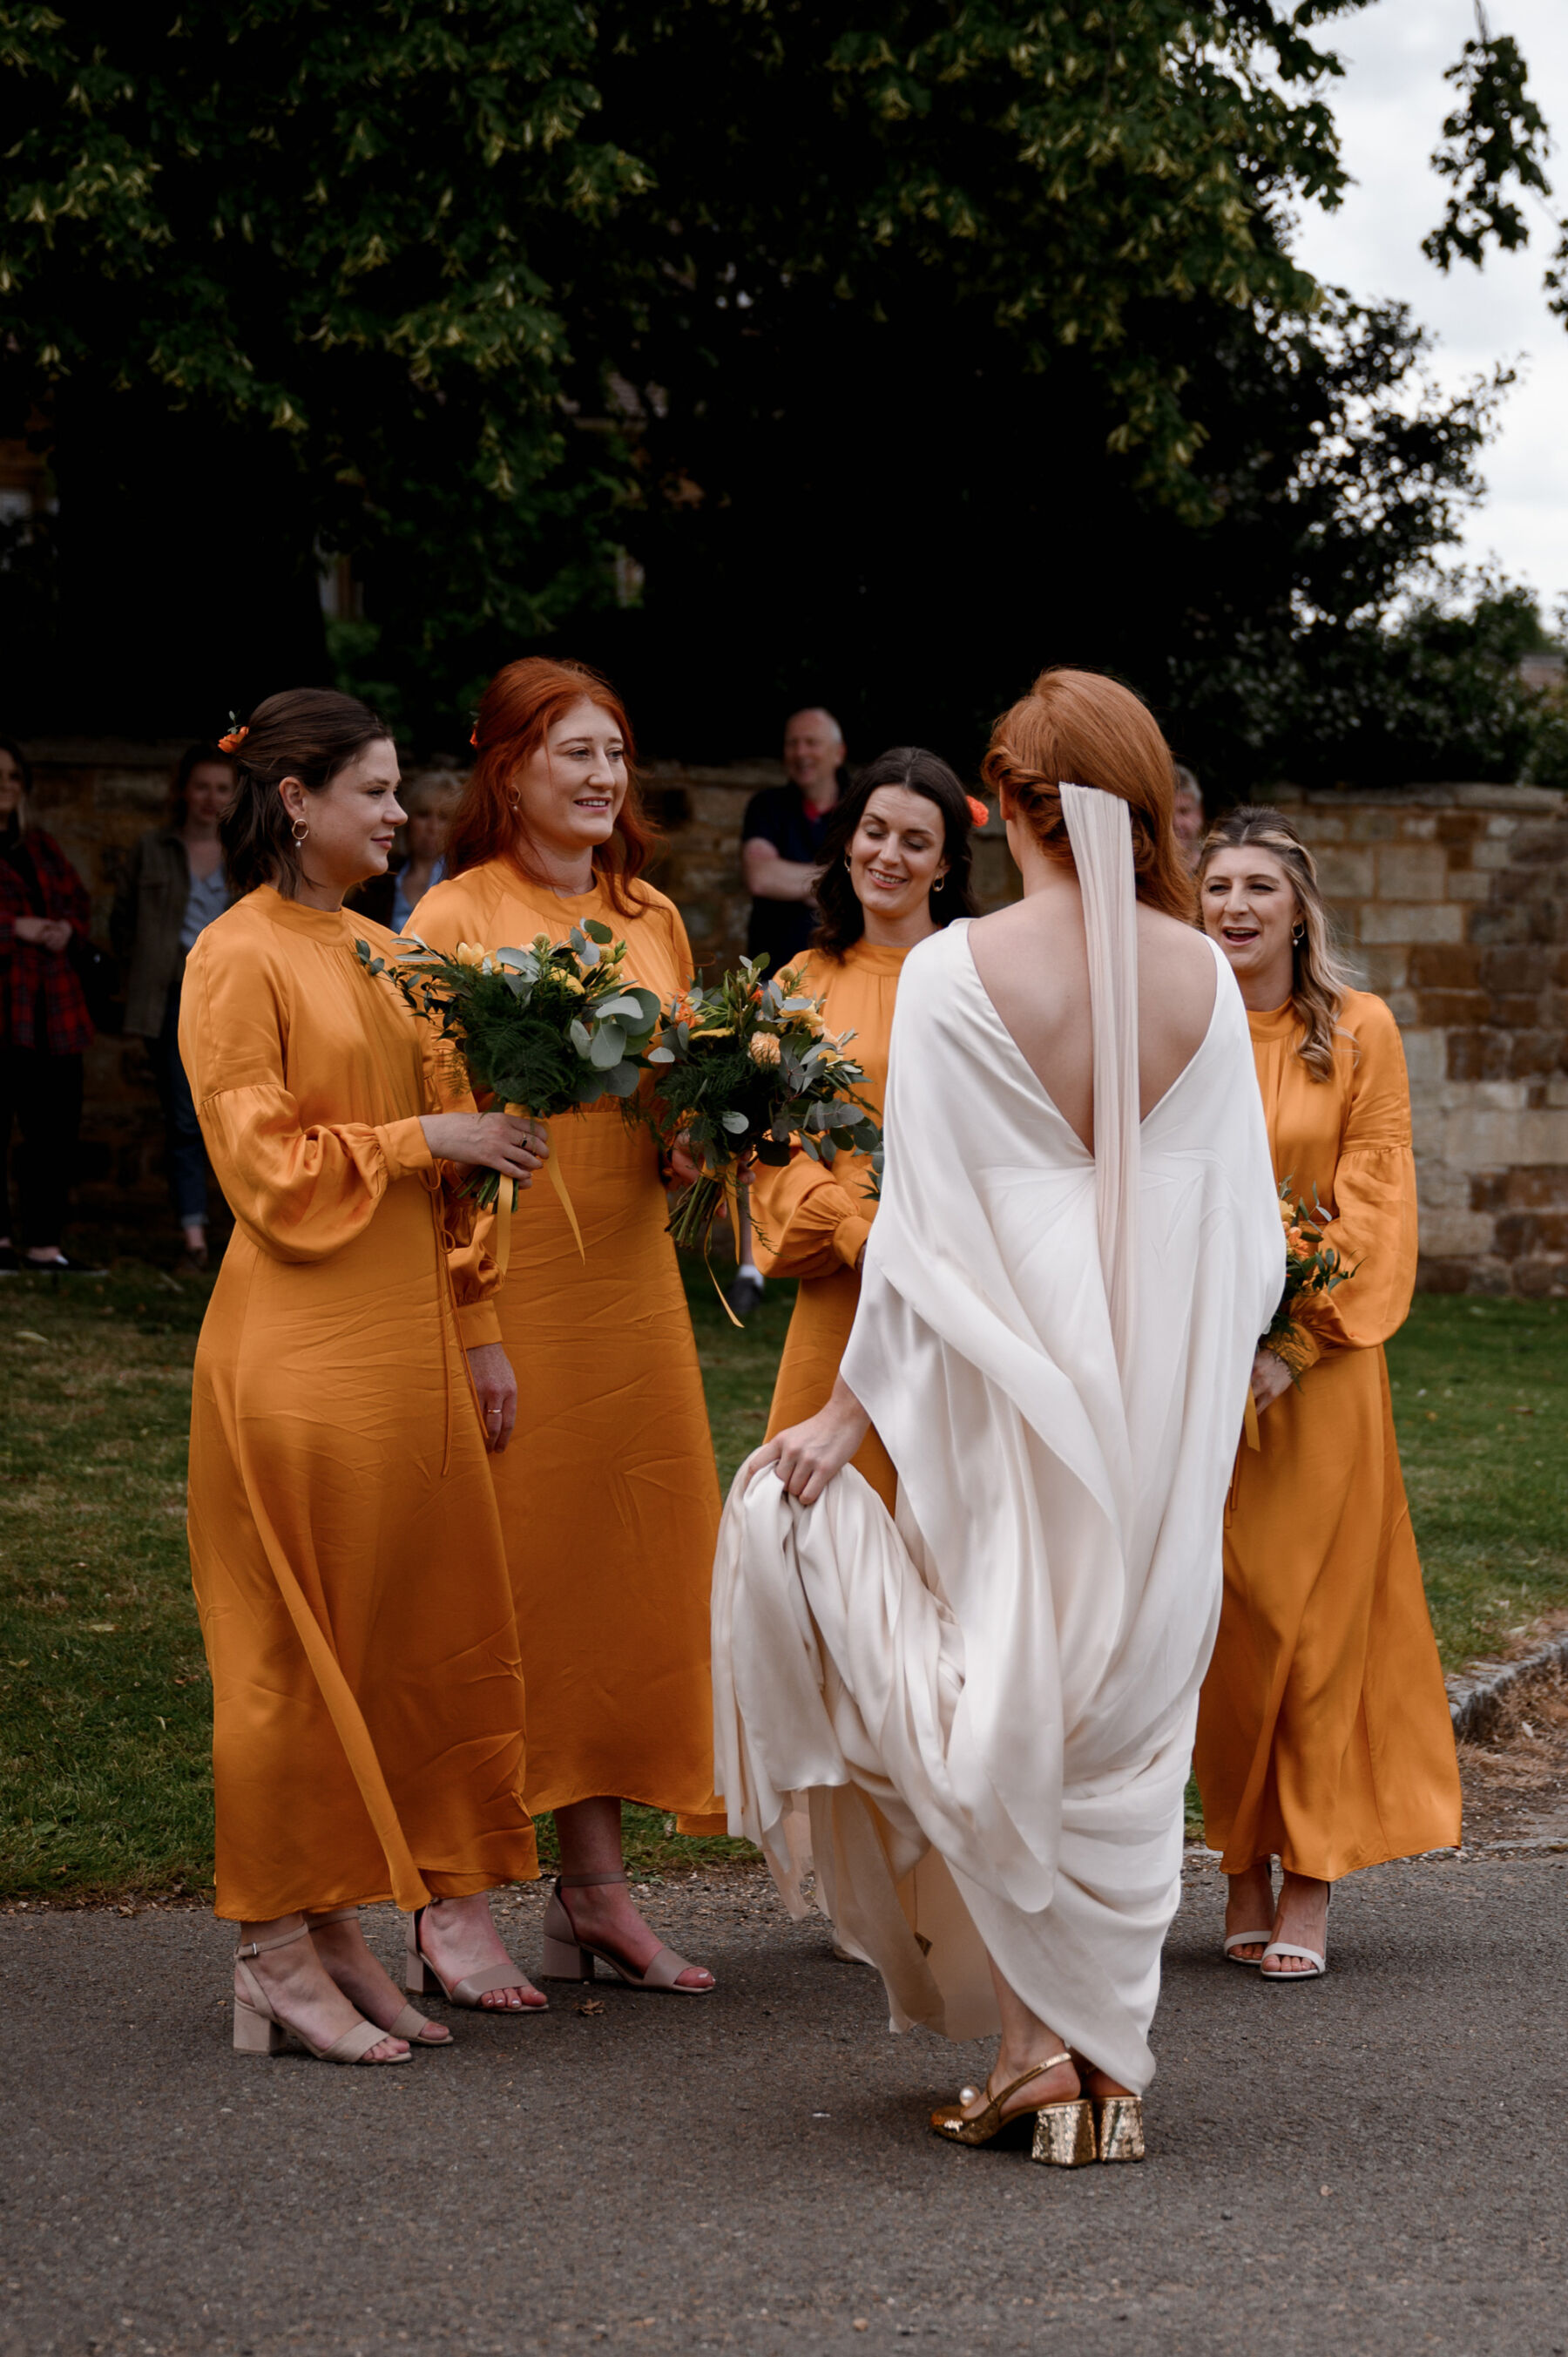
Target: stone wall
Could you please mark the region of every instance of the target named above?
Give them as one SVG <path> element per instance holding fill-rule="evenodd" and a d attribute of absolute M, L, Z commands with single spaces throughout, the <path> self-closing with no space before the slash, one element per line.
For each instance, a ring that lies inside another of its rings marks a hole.
<path fill-rule="evenodd" d="M 1521 787 L 1456 785 L 1412 789 L 1354 801 L 1334 794 L 1275 793 L 1314 849 L 1356 980 L 1387 998 L 1402 1028 L 1411 1080 L 1421 1201 L 1422 1284 L 1428 1290 L 1539 1295 L 1568 1293 L 1568 799 L 1556 791 Z"/>
<path fill-rule="evenodd" d="M 1280 789 L 1275 795 L 1314 846 L 1354 978 L 1388 997 L 1403 1031 L 1412 1082 L 1422 1209 L 1422 1284 L 1432 1290 L 1568 1294 L 1568 797 L 1538 788 L 1453 785 L 1355 797 Z M 716 970 L 744 948 L 746 906 L 737 866 L 741 823 L 747 795 L 783 778 L 778 763 L 761 760 L 712 769 L 658 762 L 648 771 L 648 793 L 665 838 L 652 878 L 682 906 L 699 965 Z M 89 880 L 101 940 L 124 856 L 139 833 L 161 820 L 177 747 L 59 742 L 35 746 L 35 810 Z M 81 1204 L 98 1217 L 156 1204 L 161 1189 L 161 1131 L 139 1042 L 104 1039 L 90 1051 Z M 994 816 L 976 844 L 975 876 L 982 906 L 999 906 L 1017 887 Z"/>

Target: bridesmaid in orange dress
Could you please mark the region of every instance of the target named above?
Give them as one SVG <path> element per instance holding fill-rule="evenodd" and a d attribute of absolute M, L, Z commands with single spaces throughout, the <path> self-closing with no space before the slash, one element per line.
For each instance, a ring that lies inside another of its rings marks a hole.
<path fill-rule="evenodd" d="M 865 770 L 836 813 L 823 845 L 823 870 L 814 893 L 822 920 L 800 971 L 802 992 L 822 1000 L 827 1030 L 854 1032 L 850 1051 L 868 1076 L 858 1092 L 880 1117 L 896 995 L 908 952 L 956 917 L 975 914 L 970 889 L 971 833 L 985 816 L 985 804 L 969 799 L 949 767 L 931 752 L 907 746 L 885 753 Z M 777 1377 L 766 1439 L 817 1414 L 832 1395 L 860 1297 L 860 1266 L 876 1205 L 866 1194 L 870 1158 L 841 1152 L 831 1166 L 818 1163 L 796 1147 L 787 1167 L 757 1166 L 750 1187 L 757 1257 L 766 1275 L 799 1280 L 796 1301 Z M 874 1428 L 852 1460 L 893 1512 L 897 1475 Z"/>
<path fill-rule="evenodd" d="M 621 1858 L 621 1801 L 668 1810 L 687 1831 L 722 1833 L 726 1823 L 713 1794 L 709 1595 L 719 1510 L 716 1474 L 694 1340 L 672 1242 L 660 1153 L 650 1133 L 609 1099 L 552 1124 L 550 1138 L 582 1230 L 582 1256 L 553 1189 L 539 1187 L 510 1223 L 510 1257 L 499 1301 L 502 1338 L 518 1372 L 527 1447 L 492 1461 L 529 1694 L 527 1805 L 555 1813 L 563 1871 L 544 1919 L 546 1977 L 592 1977 L 596 1957 L 632 1986 L 694 1995 L 713 1989 L 713 1975 L 660 1943 L 631 1903 Z M 599 920 L 628 945 L 626 976 L 666 999 L 689 986 L 693 973 L 686 931 L 674 904 L 639 879 L 651 841 L 631 780 L 632 747 L 624 710 L 604 681 L 577 665 L 532 658 L 505 667 L 484 692 L 474 737 L 478 756 L 447 842 L 447 877 L 420 901 L 409 929 L 435 948 L 524 946 L 542 931 L 558 942 L 586 920 Z"/>
<path fill-rule="evenodd" d="M 287 2029 L 325 2060 L 388 2064 L 450 2036 L 407 2006 L 359 1932 L 358 1905 L 388 1899 L 424 1914 L 424 1945 L 456 2001 L 515 2013 L 543 2003 L 501 1947 L 484 1893 L 538 1871 L 521 1793 L 523 1691 L 504 1551 L 485 1464 L 509 1437 L 515 1390 L 497 1338 L 494 1268 L 480 1254 L 450 1166 L 483 1165 L 526 1179 L 542 1158 L 529 1124 L 478 1111 L 392 989 L 359 963 L 355 936 L 392 937 L 342 910 L 344 890 L 381 868 L 399 818 L 397 756 L 381 721 L 348 696 L 307 689 L 269 698 L 224 748 L 239 753 L 237 797 L 222 830 L 239 899 L 200 936 L 185 970 L 179 1043 L 207 1145 L 236 1222 L 204 1322 L 195 1364 L 188 1499 L 191 1570 L 213 1682 L 218 1915 L 239 1921 L 233 2041 L 243 2051 L 273 2051 Z"/>
<path fill-rule="evenodd" d="M 1261 1445 L 1240 1448 L 1226 1528 L 1222 1620 L 1201 1699 L 1195 1760 L 1208 1834 L 1230 1878 L 1225 1953 L 1273 1981 L 1316 1977 L 1326 1963 L 1326 1908 L 1333 1881 L 1362 1867 L 1458 1843 L 1462 1806 L 1450 1714 L 1402 1478 L 1383 1345 L 1408 1315 L 1416 1267 L 1416 1196 L 1408 1085 L 1397 1025 L 1380 998 L 1345 987 L 1329 955 L 1326 916 L 1310 854 L 1280 813 L 1241 808 L 1208 834 L 1198 869 L 1202 923 L 1229 958 L 1248 1008 L 1276 1178 L 1299 1200 L 1329 1212 L 1326 1236 L 1354 1275 L 1300 1310 L 1305 1367 L 1296 1384 L 1275 1352 L 1260 1348 L 1252 1377 Z M 1283 1873 L 1276 1902 L 1270 1865 L 1277 1855 Z"/>

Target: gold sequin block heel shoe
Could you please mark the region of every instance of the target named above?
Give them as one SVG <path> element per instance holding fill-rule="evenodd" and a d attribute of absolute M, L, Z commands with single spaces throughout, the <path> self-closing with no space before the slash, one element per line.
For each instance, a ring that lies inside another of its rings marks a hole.
<path fill-rule="evenodd" d="M 1139 2162 L 1145 2157 L 1141 2097 L 1130 2095 L 1114 2095 L 1093 2100 L 1096 2156 L 1101 2162 Z"/>
<path fill-rule="evenodd" d="M 994 2142 L 1007 2131 L 1032 2132 L 1031 2158 L 1054 2166 L 1079 2167 L 1096 2158 L 1092 2106 L 1086 2099 L 1078 2099 L 1024 2108 L 1006 2115 L 1003 2107 L 1019 2089 L 1072 2058 L 1064 2050 L 1033 2067 L 996 2093 L 987 2084 L 985 2109 L 970 2117 L 965 2108 L 978 2099 L 980 2089 L 961 2089 L 957 2105 L 943 2106 L 929 2116 L 933 2130 L 951 2142 L 974 2147 Z"/>

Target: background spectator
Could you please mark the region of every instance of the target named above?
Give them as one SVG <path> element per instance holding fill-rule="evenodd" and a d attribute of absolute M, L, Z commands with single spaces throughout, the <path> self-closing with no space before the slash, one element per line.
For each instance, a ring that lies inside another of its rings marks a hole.
<path fill-rule="evenodd" d="M 407 822 L 398 834 L 386 875 L 372 878 L 350 897 L 351 904 L 398 934 L 407 931 L 413 910 L 425 893 L 446 877 L 446 853 L 447 836 L 462 791 L 460 780 L 454 776 L 449 780 L 437 778 L 416 780 L 401 790 Z"/>
<path fill-rule="evenodd" d="M 1173 827 L 1185 859 L 1190 870 L 1196 875 L 1198 866 L 1205 825 L 1204 798 L 1195 772 L 1177 763 L 1175 767 L 1175 791 L 1173 803 Z"/>
<path fill-rule="evenodd" d="M 834 716 L 819 706 L 794 713 L 786 725 L 783 757 L 788 781 L 783 787 L 763 789 L 750 799 L 743 820 L 741 857 L 743 877 L 752 899 L 747 941 L 748 956 L 768 955 L 771 974 L 804 952 L 816 921 L 812 893 L 823 834 L 846 780 L 843 737 Z"/>
<path fill-rule="evenodd" d="M 86 996 L 72 958 L 91 953 L 89 895 L 79 875 L 55 839 L 28 821 L 31 771 L 18 744 L 0 737 L 0 1273 L 29 1266 L 61 1272 L 101 1274 L 62 1250 L 59 1239 L 70 1194 L 82 1104 L 82 1055 L 94 1035 Z M 13 1123 L 22 1135 L 18 1164 L 21 1220 L 14 1232 L 10 1214 L 8 1169 Z"/>
<path fill-rule="evenodd" d="M 207 1267 L 207 1164 L 204 1145 L 177 1040 L 185 958 L 201 931 L 229 906 L 231 896 L 217 830 L 235 791 L 236 765 L 214 745 L 200 742 L 187 748 L 175 775 L 168 823 L 140 837 L 117 890 L 111 919 L 112 940 L 128 972 L 124 1029 L 146 1039 L 165 1125 L 166 1166 L 175 1216 L 182 1231 L 188 1267 Z"/>

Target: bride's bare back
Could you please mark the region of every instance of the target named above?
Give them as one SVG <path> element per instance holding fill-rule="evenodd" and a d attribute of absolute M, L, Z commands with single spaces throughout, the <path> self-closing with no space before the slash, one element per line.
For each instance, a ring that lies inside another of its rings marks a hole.
<path fill-rule="evenodd" d="M 1087 950 L 1081 893 L 1072 870 L 1028 845 L 1025 855 L 1026 898 L 971 924 L 970 945 L 978 975 L 997 1014 L 1056 1107 L 1089 1150 L 1093 1150 L 1093 1069 Z M 1211 1021 L 1219 976 L 1215 955 L 1204 937 L 1168 915 L 1140 904 L 1137 912 L 1139 1076 L 1141 1118 L 1160 1102 L 1202 1045 Z"/>

